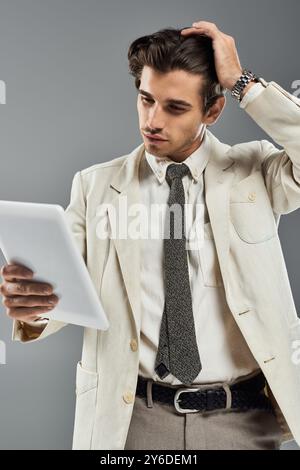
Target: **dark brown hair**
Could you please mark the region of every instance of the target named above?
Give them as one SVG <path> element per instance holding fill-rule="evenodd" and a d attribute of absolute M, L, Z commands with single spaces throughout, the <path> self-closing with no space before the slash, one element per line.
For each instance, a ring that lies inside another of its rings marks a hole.
<path fill-rule="evenodd" d="M 129 72 L 135 79 L 135 86 L 139 90 L 143 66 L 149 66 L 157 71 L 164 73 L 178 69 L 203 76 L 204 81 L 198 94 L 203 98 L 204 114 L 216 102 L 217 98 L 225 94 L 225 90 L 220 84 L 217 77 L 214 60 L 214 53 L 212 45 L 212 40 L 206 36 L 195 35 L 184 36 L 180 34 L 181 30 L 173 28 L 162 29 L 152 34 L 138 38 L 131 43 L 128 50 Z"/>

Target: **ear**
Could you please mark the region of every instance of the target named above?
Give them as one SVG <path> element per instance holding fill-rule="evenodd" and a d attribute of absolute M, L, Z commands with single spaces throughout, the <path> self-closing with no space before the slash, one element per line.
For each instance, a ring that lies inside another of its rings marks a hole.
<path fill-rule="evenodd" d="M 202 121 L 204 123 L 207 125 L 211 125 L 216 123 L 224 108 L 226 103 L 226 97 L 224 96 L 220 96 L 216 101 L 209 109 L 205 115 Z"/>

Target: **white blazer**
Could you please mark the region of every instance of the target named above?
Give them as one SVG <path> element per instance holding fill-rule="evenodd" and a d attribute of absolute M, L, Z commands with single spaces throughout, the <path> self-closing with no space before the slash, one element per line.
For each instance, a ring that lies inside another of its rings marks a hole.
<path fill-rule="evenodd" d="M 300 101 L 280 87 L 277 83 L 263 81 L 264 91 L 244 108 L 247 113 L 282 149 L 277 148 L 267 140 L 248 142 L 230 146 L 220 142 L 211 132 L 207 130 L 211 145 L 211 155 L 205 173 L 206 201 L 216 246 L 227 301 L 236 322 L 268 382 L 265 392 L 271 397 L 276 407 L 277 416 L 283 430 L 282 441 L 294 438 L 300 445 L 300 321 L 297 316 L 278 234 L 278 225 L 281 214 L 286 214 L 300 208 Z M 118 215 L 120 196 L 127 196 L 128 206 L 140 202 L 138 171 L 139 163 L 144 154 L 143 142 L 130 153 L 105 163 L 97 164 L 76 173 L 72 185 L 70 203 L 66 210 L 68 221 L 110 322 L 110 327 L 106 332 L 85 328 L 82 359 L 77 366 L 76 391 L 77 396 L 73 442 L 73 449 L 124 449 L 132 412 L 138 375 L 141 315 L 140 296 L 140 241 L 132 239 L 100 239 L 97 235 L 98 211 L 101 204 L 110 203 Z M 41 334 L 22 326 L 18 321 L 14 322 L 13 339 L 25 342 L 40 340 L 61 329 L 66 324 L 51 320 Z M 112 212 L 107 210 L 107 219 L 112 224 Z"/>

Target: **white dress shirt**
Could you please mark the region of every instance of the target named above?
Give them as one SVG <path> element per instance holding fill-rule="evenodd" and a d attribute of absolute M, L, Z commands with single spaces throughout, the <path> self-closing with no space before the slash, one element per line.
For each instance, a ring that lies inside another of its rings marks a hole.
<path fill-rule="evenodd" d="M 185 195 L 185 203 L 192 207 L 190 225 L 186 223 L 186 237 L 188 241 L 195 232 L 195 224 L 203 226 L 204 234 L 202 246 L 192 245 L 187 251 L 190 285 L 191 289 L 196 336 L 202 367 L 202 369 L 194 381 L 195 384 L 230 381 L 259 369 L 259 365 L 254 358 L 227 305 L 217 254 L 205 201 L 205 193 L 203 173 L 209 158 L 209 142 L 205 134 L 201 146 L 189 156 L 184 162 L 190 169 L 192 177 L 186 174 L 182 179 Z M 180 385 L 180 381 L 170 374 L 163 380 L 155 373 L 154 367 L 159 341 L 159 335 L 165 299 L 163 275 L 163 238 L 154 237 L 143 240 L 141 262 L 141 294 L 142 312 L 140 358 L 139 375 L 173 385 Z M 158 234 L 161 230 L 161 219 L 150 216 L 152 203 L 166 207 L 170 189 L 165 177 L 167 165 L 174 163 L 171 159 L 157 157 L 145 151 L 140 168 L 140 184 L 142 200 L 146 207 L 151 225 L 151 233 Z M 245 100 L 249 101 L 255 98 L 264 88 L 257 82 L 245 95 L 239 107 L 245 107 Z M 196 211 L 195 207 L 203 207 L 203 211 Z M 153 224 L 160 224 L 158 228 L 153 229 Z"/>

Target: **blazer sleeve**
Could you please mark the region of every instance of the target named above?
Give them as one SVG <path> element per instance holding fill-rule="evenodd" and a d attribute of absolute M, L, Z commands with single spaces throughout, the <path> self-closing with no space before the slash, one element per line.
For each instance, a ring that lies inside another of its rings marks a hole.
<path fill-rule="evenodd" d="M 259 153 L 261 160 L 261 166 L 273 210 L 278 214 L 286 214 L 292 212 L 300 207 L 300 100 L 286 91 L 279 85 L 275 82 L 267 82 L 261 78 L 260 80 L 265 89 L 245 106 L 244 109 L 248 114 L 282 149 L 277 148 L 275 145 L 267 140 L 260 141 L 261 148 Z"/>
<path fill-rule="evenodd" d="M 86 205 L 82 187 L 81 172 L 79 171 L 73 176 L 71 191 L 70 202 L 65 211 L 66 220 L 72 231 L 76 241 L 76 243 L 86 263 L 86 222 L 85 224 Z M 43 339 L 52 334 L 58 331 L 66 325 L 66 323 L 53 320 L 51 320 L 51 311 L 49 314 L 49 320 L 26 323 L 16 320 L 14 320 L 13 325 L 12 340 L 27 343 Z"/>

